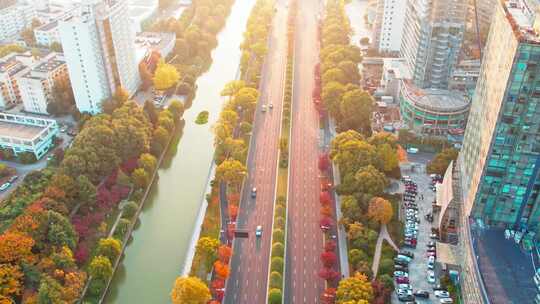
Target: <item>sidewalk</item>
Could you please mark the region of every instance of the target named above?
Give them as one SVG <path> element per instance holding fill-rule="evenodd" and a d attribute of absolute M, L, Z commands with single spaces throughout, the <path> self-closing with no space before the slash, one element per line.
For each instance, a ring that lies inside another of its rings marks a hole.
<path fill-rule="evenodd" d="M 380 261 L 382 248 L 383 240 L 386 240 L 390 246 L 391 246 L 397 251 L 399 251 L 399 249 L 393 241 L 390 236 L 387 229 L 387 224 L 382 224 L 381 227 L 378 237 L 372 266 L 373 278 L 374 280 L 377 276 L 377 274 Z"/>

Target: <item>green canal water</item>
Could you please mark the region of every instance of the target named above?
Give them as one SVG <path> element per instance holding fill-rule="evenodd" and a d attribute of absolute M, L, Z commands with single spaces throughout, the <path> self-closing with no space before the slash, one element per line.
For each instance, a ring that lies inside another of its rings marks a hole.
<path fill-rule="evenodd" d="M 140 216 L 138 226 L 133 234 L 132 240 L 126 249 L 124 258 L 115 275 L 105 303 L 136 304 L 150 304 L 170 303 L 169 294 L 175 278 L 181 274 L 190 245 L 192 235 L 205 190 L 214 152 L 212 127 L 219 115 L 224 99 L 219 95 L 225 83 L 235 78 L 241 55 L 239 49 L 249 14 L 256 0 L 236 0 L 225 27 L 218 37 L 218 47 L 212 52 L 213 62 L 211 68 L 197 80 L 197 94 L 192 106 L 184 115 L 186 123 L 178 143 L 172 146 L 168 156 L 159 171 L 159 178 L 155 184 Z M 194 123 L 200 111 L 209 111 L 208 124 L 200 125 Z"/>

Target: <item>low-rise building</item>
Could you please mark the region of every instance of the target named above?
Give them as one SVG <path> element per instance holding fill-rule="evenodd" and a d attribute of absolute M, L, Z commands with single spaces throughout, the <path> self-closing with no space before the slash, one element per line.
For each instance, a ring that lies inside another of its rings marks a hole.
<path fill-rule="evenodd" d="M 404 123 L 411 129 L 420 134 L 443 136 L 453 133 L 457 133 L 458 130 L 464 130 L 467 120 L 470 104 L 469 100 L 461 92 L 438 89 L 421 89 L 415 86 L 410 81 L 404 81 L 401 86 L 400 103 L 400 112 Z"/>
<path fill-rule="evenodd" d="M 0 108 L 6 108 L 21 101 L 21 97 L 18 83 L 15 75 L 34 63 L 36 61 L 29 51 L 21 54 L 13 53 L 7 55 L 0 59 Z"/>
<path fill-rule="evenodd" d="M 58 53 L 51 53 L 32 66 L 18 73 L 16 76 L 18 82 L 25 111 L 32 113 L 43 114 L 48 114 L 47 110 L 47 106 L 52 99 L 52 91 L 56 80 L 63 77 L 68 77 L 67 66 L 63 56 Z"/>
<path fill-rule="evenodd" d="M 400 58 L 383 58 L 383 69 L 381 82 L 380 84 L 381 88 L 386 96 L 392 96 L 395 101 L 399 100 L 399 96 L 402 82 L 413 79 L 407 67 L 406 59 Z"/>
<path fill-rule="evenodd" d="M 50 47 L 53 43 L 60 43 L 60 40 L 58 28 L 58 22 L 59 21 L 55 20 L 38 27 L 34 29 L 34 34 L 37 45 L 44 46 Z"/>
<path fill-rule="evenodd" d="M 165 59 L 174 49 L 175 44 L 176 40 L 176 33 L 147 32 L 143 32 L 136 35 L 135 42 L 136 56 L 137 62 L 140 62 L 148 56 L 153 52 L 158 52 Z"/>
<path fill-rule="evenodd" d="M 5 149 L 12 149 L 15 155 L 25 152 L 33 153 L 37 160 L 44 156 L 54 144 L 54 139 L 59 130 L 57 122 L 54 120 L 20 115 L 16 115 L 5 113 L 0 113 L 0 148 Z"/>
<path fill-rule="evenodd" d="M 467 91 L 474 90 L 476 86 L 476 83 L 480 74 L 480 67 L 481 65 L 480 60 L 464 60 L 459 63 L 453 71 L 449 80 L 449 90 L 454 90 Z"/>

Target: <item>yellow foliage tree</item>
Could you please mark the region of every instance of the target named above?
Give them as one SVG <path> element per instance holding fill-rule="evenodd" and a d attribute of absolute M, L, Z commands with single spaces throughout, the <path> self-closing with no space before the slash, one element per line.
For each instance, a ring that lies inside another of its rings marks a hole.
<path fill-rule="evenodd" d="M 19 266 L 15 266 L 10 264 L 0 264 L 0 301 L 4 297 L 10 298 L 13 296 L 19 295 L 21 292 L 21 281 L 23 277 L 23 273 L 21 271 Z"/>
<path fill-rule="evenodd" d="M 203 281 L 196 277 L 178 277 L 175 282 L 172 290 L 170 295 L 173 304 L 206 304 L 211 298 L 210 290 Z"/>
<path fill-rule="evenodd" d="M 153 80 L 155 88 L 159 90 L 165 90 L 170 88 L 174 86 L 179 81 L 180 77 L 179 73 L 174 66 L 166 63 L 162 60 L 159 61 Z"/>
<path fill-rule="evenodd" d="M 351 303 L 360 304 L 368 304 L 373 298 L 373 290 L 367 276 L 361 273 L 356 272 L 354 276 L 341 280 L 337 289 L 336 294 L 336 304 L 347 304 Z"/>
<path fill-rule="evenodd" d="M 216 169 L 216 179 L 222 181 L 226 182 L 230 185 L 237 187 L 239 187 L 247 173 L 246 167 L 240 162 L 236 160 L 232 159 L 227 159 L 220 164 Z"/>
<path fill-rule="evenodd" d="M 369 217 L 383 224 L 387 224 L 392 219 L 393 213 L 393 207 L 389 201 L 379 197 L 375 197 L 369 202 L 368 215 Z"/>

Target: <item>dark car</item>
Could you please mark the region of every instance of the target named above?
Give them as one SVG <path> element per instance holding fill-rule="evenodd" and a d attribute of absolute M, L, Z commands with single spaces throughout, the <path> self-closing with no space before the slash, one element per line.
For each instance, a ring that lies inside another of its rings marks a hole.
<path fill-rule="evenodd" d="M 406 266 L 408 265 L 408 262 L 402 259 L 396 258 L 394 258 L 394 261 L 395 265 Z"/>
<path fill-rule="evenodd" d="M 402 302 L 411 301 L 413 301 L 415 299 L 413 295 L 401 295 L 403 296 L 398 296 L 398 300 Z"/>
<path fill-rule="evenodd" d="M 428 291 L 422 290 L 417 290 L 417 291 L 412 294 L 416 297 L 423 298 L 429 298 L 430 293 Z"/>
<path fill-rule="evenodd" d="M 398 254 L 401 255 L 407 256 L 411 258 L 414 258 L 414 253 L 413 253 L 409 251 L 399 251 Z"/>
<path fill-rule="evenodd" d="M 394 269 L 395 271 L 399 271 L 408 272 L 409 270 L 407 266 L 405 265 L 401 265 L 396 263 L 396 265 L 394 265 Z"/>

